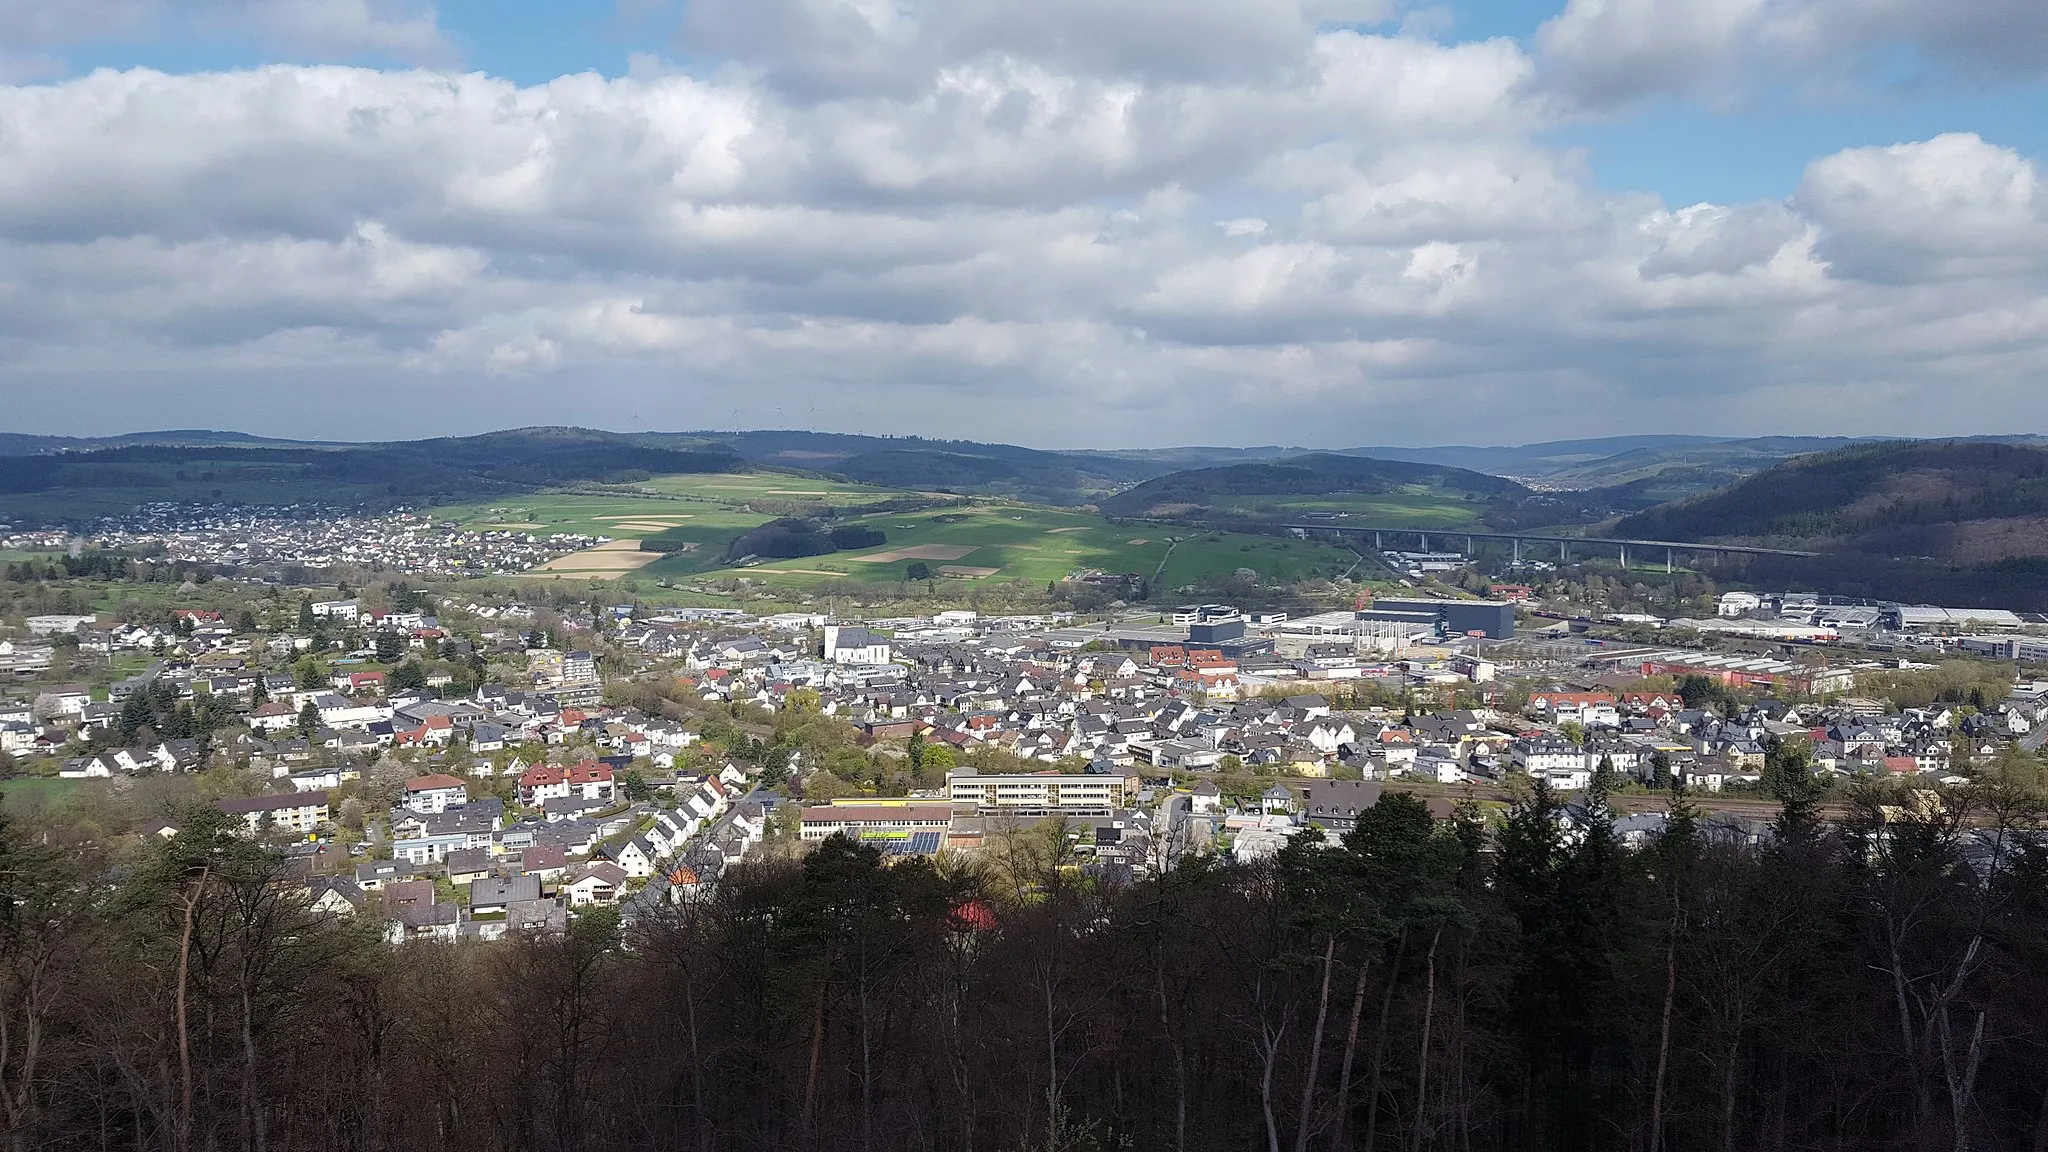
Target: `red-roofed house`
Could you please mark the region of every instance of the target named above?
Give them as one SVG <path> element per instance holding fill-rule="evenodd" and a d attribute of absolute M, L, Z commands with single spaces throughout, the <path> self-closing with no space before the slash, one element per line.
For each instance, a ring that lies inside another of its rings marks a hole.
<path fill-rule="evenodd" d="M 550 799 L 577 797 L 591 800 L 610 801 L 614 795 L 614 774 L 610 766 L 594 760 L 587 760 L 566 769 L 554 765 L 542 764 L 529 769 L 518 777 L 519 798 L 524 805 L 537 806 Z"/>
<path fill-rule="evenodd" d="M 430 774 L 408 780 L 405 786 L 404 807 L 411 811 L 426 814 L 436 814 L 468 804 L 466 788 L 461 779 L 445 774 Z"/>
<path fill-rule="evenodd" d="M 517 785 L 520 802 L 528 806 L 538 806 L 547 800 L 567 797 L 569 793 L 566 770 L 558 766 L 543 763 L 530 768 L 518 777 Z"/>
<path fill-rule="evenodd" d="M 427 718 L 419 727 L 393 733 L 393 745 L 404 747 L 417 746 L 445 746 L 451 742 L 455 730 L 452 721 L 447 716 L 433 716 Z"/>
<path fill-rule="evenodd" d="M 608 801 L 614 798 L 614 772 L 611 766 L 593 760 L 582 762 L 572 767 L 567 774 L 566 782 L 570 794 L 584 799 Z"/>

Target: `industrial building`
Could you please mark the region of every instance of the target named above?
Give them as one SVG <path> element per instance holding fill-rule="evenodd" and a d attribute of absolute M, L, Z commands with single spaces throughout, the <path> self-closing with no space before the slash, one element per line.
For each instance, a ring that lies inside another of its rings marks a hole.
<path fill-rule="evenodd" d="M 1495 640 L 1513 639 L 1515 632 L 1515 606 L 1507 601 L 1413 599 L 1378 599 L 1356 613 L 1358 620 L 1432 625 L 1447 635 L 1477 634 Z"/>

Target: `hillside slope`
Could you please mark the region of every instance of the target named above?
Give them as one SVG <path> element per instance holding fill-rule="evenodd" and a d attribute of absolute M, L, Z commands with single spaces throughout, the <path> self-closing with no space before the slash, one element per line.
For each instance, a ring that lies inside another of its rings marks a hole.
<path fill-rule="evenodd" d="M 127 511 L 142 503 L 229 501 L 274 505 L 301 503 L 347 505 L 446 504 L 489 495 L 588 482 L 636 482 L 658 474 L 739 471 L 750 465 L 728 449 L 655 447 L 622 435 L 585 429 L 546 427 L 496 432 L 480 436 L 365 445 L 306 447 L 141 444 L 27 456 L 0 456 L 0 519 L 74 524 Z"/>
<path fill-rule="evenodd" d="M 1355 514 L 1370 522 L 1381 522 L 1404 507 L 1442 523 L 1462 523 L 1476 518 L 1479 507 L 1491 502 L 1523 500 L 1535 495 L 1514 481 L 1456 468 L 1329 454 L 1312 454 L 1279 461 L 1187 470 L 1147 481 L 1099 502 L 1106 515 L 1141 517 L 1299 519 Z"/>
<path fill-rule="evenodd" d="M 1030 496 L 1049 503 L 1079 503 L 1095 494 L 1172 471 L 1174 464 L 1122 458 L 1107 454 L 1049 451 L 998 443 L 783 430 L 733 432 L 699 432 L 672 434 L 709 447 L 729 450 L 754 463 L 822 472 L 882 486 Z"/>
<path fill-rule="evenodd" d="M 1615 535 L 1672 539 L 1758 542 L 1819 551 L 1886 557 L 1922 557 L 1964 564 L 1981 564 L 2018 557 L 2048 556 L 2048 449 L 2024 444 L 1971 441 L 1907 441 L 1862 445 L 1792 460 L 1713 493 L 1665 504 L 1622 519 L 1612 528 Z"/>

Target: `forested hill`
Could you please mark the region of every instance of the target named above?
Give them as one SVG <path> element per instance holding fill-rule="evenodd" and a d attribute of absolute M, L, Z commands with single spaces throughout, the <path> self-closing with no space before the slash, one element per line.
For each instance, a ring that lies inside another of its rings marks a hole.
<path fill-rule="evenodd" d="M 1111 515 L 1141 516 L 1181 513 L 1249 497 L 1390 493 L 1414 486 L 1483 499 L 1528 496 L 1530 491 L 1515 481 L 1453 467 L 1328 454 L 1312 454 L 1269 463 L 1251 463 L 1178 472 L 1144 482 L 1099 503 Z"/>
<path fill-rule="evenodd" d="M 853 481 L 887 487 L 958 492 L 997 492 L 1054 504 L 1071 504 L 1139 477 L 1131 474 L 1143 466 L 1113 459 L 1021 450 L 1015 453 L 993 452 L 985 454 L 909 449 L 888 449 L 852 456 L 831 466 L 827 472 Z"/>
<path fill-rule="evenodd" d="M 358 504 L 437 503 L 577 483 L 637 482 L 653 475 L 747 470 L 751 465 L 729 449 L 717 445 L 680 447 L 651 445 L 629 436 L 585 429 L 546 427 L 497 432 L 478 436 L 380 444 L 290 447 L 267 445 L 141 444 L 0 458 L 0 519 L 20 516 L 33 522 L 70 522 L 126 511 L 144 502 L 226 500 L 257 504 Z"/>
<path fill-rule="evenodd" d="M 1756 541 L 1814 550 L 1891 557 L 1924 557 L 1964 563 L 1986 563 L 2015 557 L 2048 556 L 2048 449 L 2026 445 L 1972 441 L 1903 441 L 1858 446 L 1792 460 L 1713 493 L 1663 505 L 1625 518 L 1614 526 L 1614 535 L 1683 540 Z"/>
<path fill-rule="evenodd" d="M 1227 1152 L 1284 1148 L 1353 1152 L 2035 1149 L 2048 1122 L 2048 881 L 2038 764 L 2026 756 L 1940 794 L 1873 785 L 1835 797 L 1849 813 L 1837 829 L 1818 824 L 1820 781 L 1777 745 L 1765 776 L 1787 801 L 1775 834 L 1678 806 L 1662 835 L 1634 849 L 1596 794 L 1570 811 L 1541 787 L 1489 825 L 1475 809 L 1441 822 L 1414 796 L 1370 798 L 1337 849 L 1299 835 L 1271 862 L 1240 866 L 1193 854 L 1159 879 L 1076 858 L 1067 823 L 992 829 L 982 867 L 937 867 L 835 836 L 803 859 L 732 867 L 700 898 L 644 909 L 626 929 L 612 908 L 582 907 L 566 933 L 514 932 L 500 944 L 420 940 L 388 947 L 374 902 L 355 919 L 314 911 L 291 863 L 196 811 L 118 857 L 82 847 L 71 827 L 0 829 L 1 1079 L 13 1149 L 271 1149 L 275 1152 L 623 1152 L 630 1149 L 909 1152 Z"/>

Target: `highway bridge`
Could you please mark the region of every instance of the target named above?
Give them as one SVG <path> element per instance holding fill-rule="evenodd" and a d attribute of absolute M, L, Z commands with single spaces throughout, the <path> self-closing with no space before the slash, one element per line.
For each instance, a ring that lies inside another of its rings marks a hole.
<path fill-rule="evenodd" d="M 1559 562 L 1568 563 L 1574 546 L 1584 553 L 1596 550 L 1618 549 L 1623 567 L 1629 566 L 1631 549 L 1652 554 L 1662 549 L 1666 570 L 1671 571 L 1677 554 L 1758 555 L 1789 557 L 1810 557 L 1818 554 L 1813 552 L 1753 546 L 1625 538 L 1603 538 L 1527 533 L 1488 532 L 1447 528 L 1388 527 L 1335 522 L 1285 524 L 1288 529 L 1306 533 L 1333 533 L 1354 536 L 1371 536 L 1373 549 L 1384 551 L 1386 537 L 1395 537 L 1397 545 L 1405 538 L 1418 539 L 1421 551 L 1429 551 L 1431 538 L 1441 541 L 1463 541 L 1463 551 L 1470 555 L 1477 541 L 1511 541 L 1516 562 L 1522 561 L 1525 545 L 1557 546 Z"/>

